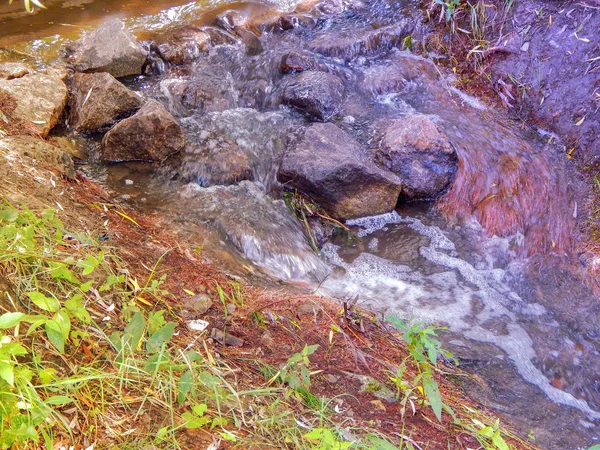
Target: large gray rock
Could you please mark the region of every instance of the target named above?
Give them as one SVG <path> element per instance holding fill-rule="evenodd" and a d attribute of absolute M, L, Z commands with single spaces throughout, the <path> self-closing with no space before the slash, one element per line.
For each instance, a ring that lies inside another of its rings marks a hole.
<path fill-rule="evenodd" d="M 107 132 L 102 141 L 101 154 L 101 160 L 114 162 L 139 160 L 144 161 L 162 161 L 183 149 L 185 145 L 185 139 L 183 129 L 174 117 L 158 101 L 150 100 L 136 114 L 120 122 Z"/>
<path fill-rule="evenodd" d="M 410 200 L 435 198 L 445 190 L 452 180 L 456 171 L 458 162 L 455 150 L 439 126 L 426 116 L 418 114 L 412 114 L 399 119 L 379 121 L 376 126 L 379 137 L 379 146 L 375 150 L 376 157 L 385 167 L 399 176 L 403 184 L 402 196 Z"/>
<path fill-rule="evenodd" d="M 69 179 L 74 179 L 76 175 L 74 164 L 69 154 L 59 148 L 48 143 L 34 136 L 11 136 L 0 139 L 0 148 L 17 154 L 24 157 L 33 159 L 32 167 L 39 166 L 52 170 Z"/>
<path fill-rule="evenodd" d="M 290 187 L 295 187 L 312 198 L 332 216 L 342 220 L 386 213 L 395 208 L 401 189 L 401 182 L 395 175 L 379 168 L 369 159 L 368 151 L 344 131 L 331 123 L 312 125 L 297 145 L 284 156 L 278 175 L 279 181 Z"/>
<path fill-rule="evenodd" d="M 160 35 L 156 37 L 153 44 L 161 58 L 173 64 L 183 64 L 190 63 L 204 53 L 208 51 L 211 43 L 211 38 L 209 34 L 195 27 L 190 26 L 186 26 Z"/>
<path fill-rule="evenodd" d="M 339 32 L 326 32 L 315 37 L 308 45 L 311 50 L 326 56 L 340 58 L 348 61 L 360 56 L 369 56 L 384 53 L 395 47 L 400 46 L 404 38 L 412 32 L 413 26 L 409 20 L 405 20 L 400 23 L 375 29 L 371 28 L 355 29 Z"/>
<path fill-rule="evenodd" d="M 67 99 L 67 87 L 60 77 L 52 71 L 45 74 L 40 73 L 29 74 L 22 77 L 9 80 L 0 80 L 0 100 L 8 105 L 3 110 L 10 120 L 20 121 L 30 129 L 43 137 L 47 136 L 49 132 L 57 123 L 64 109 Z"/>
<path fill-rule="evenodd" d="M 136 112 L 143 105 L 143 100 L 140 95 L 130 90 L 108 73 L 96 73 L 90 74 L 76 73 L 70 84 L 69 113 L 69 125 L 75 130 L 81 132 L 89 132 L 98 130 L 111 125 L 119 119 L 126 117 Z"/>
<path fill-rule="evenodd" d="M 344 85 L 340 78 L 332 74 L 323 72 L 309 70 L 299 73 L 286 76 L 283 80 L 281 90 L 281 103 L 291 106 L 303 113 L 320 121 L 326 121 L 339 113 L 341 105 L 344 99 Z"/>
<path fill-rule="evenodd" d="M 146 60 L 147 53 L 132 34 L 126 30 L 124 25 L 119 19 L 111 19 L 98 28 L 86 34 L 72 46 L 69 60 L 75 70 L 81 72 L 107 72 L 117 78 L 132 75 L 139 75 Z"/>

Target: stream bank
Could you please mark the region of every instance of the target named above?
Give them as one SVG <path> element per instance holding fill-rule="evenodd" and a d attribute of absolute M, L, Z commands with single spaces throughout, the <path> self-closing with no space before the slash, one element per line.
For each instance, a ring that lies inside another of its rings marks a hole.
<path fill-rule="evenodd" d="M 596 298 L 582 287 L 577 293 L 578 308 L 572 308 L 575 280 L 562 278 L 554 285 L 517 261 L 526 255 L 569 257 L 577 246 L 577 181 L 565 176 L 564 161 L 547 158 L 556 144 L 532 133 L 523 133 L 499 114 L 453 88 L 430 61 L 399 50 L 409 33 L 417 40 L 421 24 L 404 9 L 381 2 L 371 5 L 341 5 L 329 2 L 315 14 L 278 15 L 274 21 L 253 23 L 234 13 L 217 12 L 210 28 L 185 27 L 168 31 L 135 51 L 151 53 L 146 75 L 126 81 L 132 100 L 137 94 L 151 100 L 135 114 L 121 103 L 92 117 L 79 112 L 100 102 L 91 95 L 106 87 L 100 99 L 108 99 L 111 90 L 102 75 L 76 75 L 70 82 L 69 126 L 96 129 L 102 134 L 85 139 L 75 135 L 89 164 L 85 172 L 140 209 L 160 211 L 166 226 L 177 229 L 192 242 L 202 240 L 207 248 L 224 247 L 233 266 L 243 265 L 282 279 L 299 280 L 348 300 L 359 294 L 361 303 L 420 319 L 446 323 L 454 334 L 445 339 L 481 373 L 488 373 L 497 385 L 490 403 L 502 410 L 500 399 L 512 390 L 509 402 L 528 402 L 541 391 L 544 407 L 518 418 L 525 433 L 533 428 L 547 448 L 570 448 L 595 439 L 586 433 L 598 395 L 591 381 L 597 368 L 596 321 L 580 319 L 598 314 Z M 402 205 L 399 214 L 349 223 L 361 239 L 334 236 L 315 218 L 324 216 L 327 223 L 391 211 L 400 192 L 406 199 L 435 197 L 452 183 L 440 204 L 446 220 L 442 220 L 434 210 L 414 211 Z M 300 201 L 302 222 L 296 222 L 285 207 L 277 180 L 312 197 Z M 162 159 L 173 153 L 164 163 L 101 165 L 99 159 Z M 322 245 L 328 264 L 311 252 L 303 227 Z M 580 409 L 575 415 L 559 406 L 549 419 L 538 414 L 554 407 L 553 402 Z M 546 263 L 539 270 L 556 278 L 565 276 Z M 369 186 L 360 202 L 353 188 Z M 132 55 L 135 71 L 142 71 L 138 56 Z M 428 130 L 426 137 L 415 138 L 419 129 Z M 410 154 L 416 145 L 423 160 Z M 74 66 L 81 64 L 74 47 Z M 429 172 L 406 169 L 434 167 Z M 501 237 L 488 242 L 486 234 Z M 403 234 L 411 236 L 404 247 Z M 124 30 L 115 23 L 115 34 Z"/>

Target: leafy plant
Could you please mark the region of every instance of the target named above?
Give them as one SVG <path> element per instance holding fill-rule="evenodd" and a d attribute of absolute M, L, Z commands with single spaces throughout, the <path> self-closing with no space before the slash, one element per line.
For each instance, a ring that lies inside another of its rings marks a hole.
<path fill-rule="evenodd" d="M 407 343 L 409 355 L 399 366 L 395 373 L 390 378 L 398 390 L 398 396 L 403 396 L 401 401 L 403 414 L 409 402 L 414 409 L 413 400 L 421 398 L 421 402 L 430 406 L 436 417 L 440 422 L 443 409 L 452 414 L 452 410 L 443 403 L 438 385 L 433 376 L 434 370 L 437 366 L 438 353 L 451 358 L 451 353 L 441 350 L 441 344 L 435 337 L 437 328 L 433 326 L 424 327 L 421 323 L 408 324 L 398 317 L 390 317 L 388 321 L 404 332 L 402 338 Z M 416 364 L 417 374 L 410 380 L 406 380 L 407 363 L 409 358 Z"/>
<path fill-rule="evenodd" d="M 305 345 L 301 352 L 293 354 L 287 361 L 285 365 L 278 372 L 273 379 L 279 378 L 283 383 L 287 384 L 290 388 L 295 390 L 301 388 L 309 389 L 310 385 L 310 381 L 311 373 L 308 367 L 310 363 L 309 356 L 313 354 L 318 349 L 319 345 Z"/>

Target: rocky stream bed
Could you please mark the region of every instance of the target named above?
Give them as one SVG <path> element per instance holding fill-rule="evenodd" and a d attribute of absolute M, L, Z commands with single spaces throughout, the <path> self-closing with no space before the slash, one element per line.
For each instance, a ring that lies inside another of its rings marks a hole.
<path fill-rule="evenodd" d="M 443 68 L 444 57 L 433 53 L 418 55 L 407 48 L 427 40 L 432 32 L 418 3 L 377 0 L 305 4 L 283 11 L 285 5 L 221 6 L 184 22 L 172 23 L 138 41 L 120 19 L 111 19 L 64 48 L 64 57 L 44 67 L 27 64 L 14 55 L 0 66 L 0 117 L 7 124 L 0 145 L 57 167 L 64 177 L 76 178 L 76 170 L 106 187 L 122 202 L 160 216 L 163 226 L 176 230 L 190 242 L 219 249 L 230 273 L 279 282 L 359 304 L 385 316 L 391 314 L 448 326 L 444 341 L 464 367 L 486 378 L 490 390 L 469 387 L 482 401 L 506 415 L 524 435 L 531 431 L 544 449 L 580 449 L 600 440 L 600 333 L 600 306 L 586 277 L 591 259 L 581 251 L 581 217 L 589 208 L 580 198 L 586 184 L 564 156 L 565 143 L 542 129 L 521 127 L 502 112 L 457 89 L 454 76 Z M 597 125 L 586 111 L 582 144 Z M 219 251 L 206 253 L 219 266 Z"/>

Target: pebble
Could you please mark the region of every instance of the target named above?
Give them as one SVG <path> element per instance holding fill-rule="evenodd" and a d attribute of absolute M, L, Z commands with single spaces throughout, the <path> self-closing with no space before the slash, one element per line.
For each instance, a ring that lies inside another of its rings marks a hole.
<path fill-rule="evenodd" d="M 239 347 L 243 346 L 244 342 L 243 340 L 228 333 L 226 333 L 214 327 L 211 332 L 211 338 L 223 345 Z"/>

